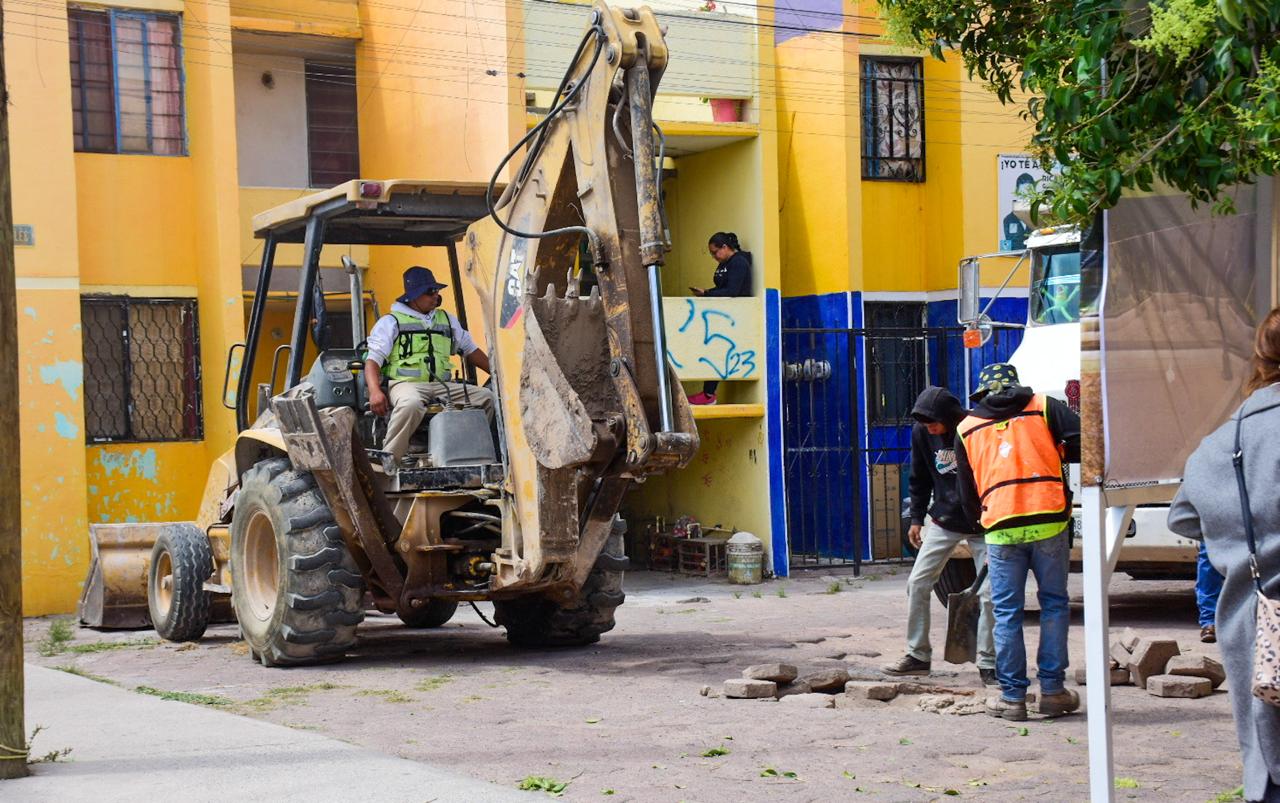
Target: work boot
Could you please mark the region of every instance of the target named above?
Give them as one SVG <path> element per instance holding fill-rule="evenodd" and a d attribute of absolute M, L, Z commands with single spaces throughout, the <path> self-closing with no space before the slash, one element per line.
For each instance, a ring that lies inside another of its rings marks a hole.
<path fill-rule="evenodd" d="M 1038 711 L 1042 716 L 1053 717 L 1069 714 L 1078 710 L 1080 703 L 1078 693 L 1073 690 L 1064 690 L 1050 694 L 1042 694 L 1038 707 Z"/>
<path fill-rule="evenodd" d="M 1202 626 L 1200 633 L 1200 641 L 1203 643 L 1216 643 L 1216 626 L 1213 624 Z"/>
<path fill-rule="evenodd" d="M 1026 702 L 1005 700 L 1001 695 L 994 695 L 987 698 L 985 705 L 987 713 L 991 716 L 1010 721 L 1025 721 L 1028 717 Z"/>
<path fill-rule="evenodd" d="M 896 662 L 881 668 L 887 674 L 901 676 L 907 675 L 924 676 L 930 675 L 931 662 L 921 661 L 908 653 Z"/>
<path fill-rule="evenodd" d="M 689 396 L 688 400 L 691 405 L 712 405 L 716 403 L 716 395 L 704 392 L 699 392 Z"/>
<path fill-rule="evenodd" d="M 998 686 L 998 681 L 996 677 L 996 670 L 993 668 L 983 668 L 979 667 L 979 672 L 981 680 L 984 686 Z"/>

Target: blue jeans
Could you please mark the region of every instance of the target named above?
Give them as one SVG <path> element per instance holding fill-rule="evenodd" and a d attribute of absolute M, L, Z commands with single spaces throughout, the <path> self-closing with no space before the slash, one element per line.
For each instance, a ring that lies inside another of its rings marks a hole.
<path fill-rule="evenodd" d="M 1195 589 L 1199 616 L 1199 625 L 1203 627 L 1215 624 L 1216 611 L 1219 597 L 1224 583 L 1224 579 L 1209 562 L 1205 545 L 1201 542 L 1197 558 L 1197 576 Z"/>
<path fill-rule="evenodd" d="M 1024 701 L 1029 684 L 1023 630 L 1025 590 L 1028 571 L 1035 575 L 1040 606 L 1040 641 L 1037 656 L 1037 675 L 1042 695 L 1063 692 L 1068 662 L 1068 634 L 1070 615 L 1067 582 L 1069 563 L 1068 534 L 1066 530 L 1051 538 L 1022 544 L 988 544 L 989 577 L 995 617 L 996 674 L 1004 700 Z"/>

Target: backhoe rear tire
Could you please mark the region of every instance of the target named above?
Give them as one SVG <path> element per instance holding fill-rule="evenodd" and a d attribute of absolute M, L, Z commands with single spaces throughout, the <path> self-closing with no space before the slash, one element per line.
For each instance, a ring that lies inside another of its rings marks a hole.
<path fill-rule="evenodd" d="M 977 571 L 971 558 L 950 558 L 944 568 L 933 588 L 935 595 L 945 609 L 948 605 L 948 598 L 950 594 L 965 591 L 973 584 L 977 576 Z"/>
<path fill-rule="evenodd" d="M 253 655 L 265 666 L 303 665 L 340 659 L 356 642 L 356 628 L 363 619 L 364 580 L 320 491 L 310 473 L 294 470 L 286 457 L 261 461 L 244 474 L 231 523 L 232 601 L 243 636 Z"/>
<path fill-rule="evenodd" d="M 601 635 L 614 628 L 616 608 L 624 602 L 623 581 L 624 572 L 618 568 L 626 563 L 623 544 L 626 525 L 620 518 L 615 520 L 611 534 L 576 600 L 565 608 L 543 596 L 494 602 L 496 623 L 505 627 L 509 642 L 518 647 L 529 648 L 586 646 L 598 642 Z"/>
<path fill-rule="evenodd" d="M 210 543 L 205 533 L 193 524 L 176 523 L 165 526 L 158 535 L 152 550 L 148 574 L 148 606 L 153 627 L 162 638 L 175 642 L 196 641 L 203 635 L 210 621 L 211 593 L 204 590 L 204 583 L 213 573 L 214 565 Z"/>
<path fill-rule="evenodd" d="M 399 617 L 407 628 L 424 629 L 441 627 L 452 618 L 458 607 L 457 600 L 437 599 L 431 599 L 422 607 L 414 610 L 408 614 L 398 613 Z"/>

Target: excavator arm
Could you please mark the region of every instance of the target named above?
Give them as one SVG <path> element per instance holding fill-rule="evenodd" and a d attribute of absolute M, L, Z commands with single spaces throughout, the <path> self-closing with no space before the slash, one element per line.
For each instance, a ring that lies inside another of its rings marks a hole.
<path fill-rule="evenodd" d="M 650 9 L 612 9 L 599 1 L 549 112 L 500 165 L 492 183 L 522 150 L 524 155 L 501 198 L 490 197 L 490 217 L 469 227 L 465 245 L 465 275 L 480 295 L 502 422 L 507 514 L 492 587 L 547 582 L 579 587 L 597 558 L 627 487 L 648 477 L 687 465 L 699 445 L 696 425 L 667 356 L 662 316 L 661 267 L 667 249 L 660 184 L 661 134 L 652 119 L 653 98 L 668 59 L 663 33 Z M 585 239 L 599 283 L 587 296 L 579 293 L 577 253 Z"/>

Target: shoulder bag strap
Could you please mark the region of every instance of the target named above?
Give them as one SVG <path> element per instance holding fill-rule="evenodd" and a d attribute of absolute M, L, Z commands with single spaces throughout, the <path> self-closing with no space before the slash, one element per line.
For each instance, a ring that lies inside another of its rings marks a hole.
<path fill-rule="evenodd" d="M 1243 463 L 1243 455 L 1241 443 L 1241 430 L 1244 417 L 1242 413 L 1236 423 L 1234 450 L 1232 461 L 1237 481 L 1246 536 L 1250 555 L 1249 562 L 1251 574 L 1259 595 L 1263 593 L 1257 562 L 1255 535 L 1249 500 L 1245 479 Z"/>

